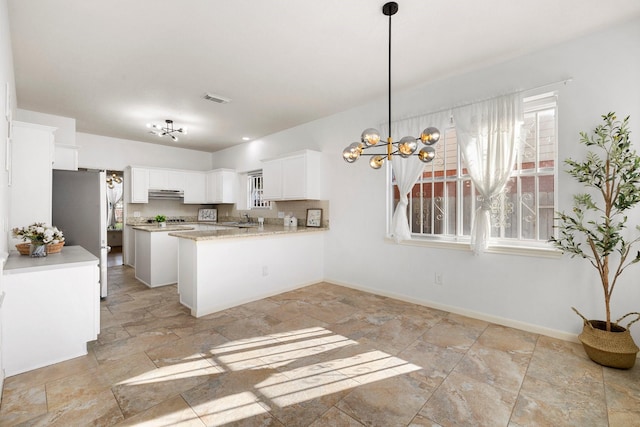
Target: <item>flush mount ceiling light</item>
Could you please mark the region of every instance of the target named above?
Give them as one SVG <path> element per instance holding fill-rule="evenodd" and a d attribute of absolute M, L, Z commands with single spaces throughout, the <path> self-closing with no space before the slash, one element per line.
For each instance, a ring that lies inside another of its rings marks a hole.
<path fill-rule="evenodd" d="M 391 18 L 398 10 L 398 4 L 395 2 L 388 2 L 383 6 L 382 11 L 384 15 L 389 17 L 389 25 L 388 69 L 388 112 L 389 134 L 387 142 L 379 145 L 380 139 L 380 132 L 373 128 L 369 128 L 363 131 L 361 135 L 361 141 L 352 143 L 343 150 L 343 157 L 346 162 L 351 163 L 355 162 L 361 155 L 366 155 L 373 156 L 370 161 L 370 166 L 374 169 L 380 169 L 383 164 L 385 159 L 391 160 L 392 156 L 397 155 L 406 158 L 415 155 L 423 162 L 427 163 L 431 161 L 435 158 L 435 149 L 430 146 L 434 144 L 440 139 L 440 133 L 438 129 L 434 127 L 428 127 L 423 130 L 419 138 L 408 136 L 403 137 L 397 142 L 393 142 L 391 135 Z M 386 154 L 380 153 L 364 153 L 364 150 L 375 147 L 386 147 Z M 418 141 L 422 142 L 425 146 L 417 154 L 418 145 Z"/>
<path fill-rule="evenodd" d="M 178 133 L 187 134 L 187 128 L 183 127 L 175 129 L 173 124 L 173 120 L 166 119 L 164 126 L 155 124 L 148 123 L 146 126 L 152 129 L 149 133 L 151 133 L 161 137 L 166 135 L 170 136 L 172 140 L 177 142 L 178 138 L 173 133 Z"/>

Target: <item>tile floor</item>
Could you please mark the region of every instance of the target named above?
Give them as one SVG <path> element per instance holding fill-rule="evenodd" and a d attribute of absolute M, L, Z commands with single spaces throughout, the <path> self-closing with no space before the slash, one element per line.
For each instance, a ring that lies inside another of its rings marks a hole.
<path fill-rule="evenodd" d="M 322 283 L 195 319 L 178 303 L 175 285 L 150 290 L 135 280 L 131 267 L 110 267 L 110 295 L 102 304 L 102 331 L 97 342 L 91 343 L 88 356 L 7 378 L 0 413 L 0 425 L 51 426 L 119 425 L 134 426 L 362 426 L 640 426 L 640 365 L 628 371 L 603 368 L 588 360 L 579 345 L 329 284 Z"/>

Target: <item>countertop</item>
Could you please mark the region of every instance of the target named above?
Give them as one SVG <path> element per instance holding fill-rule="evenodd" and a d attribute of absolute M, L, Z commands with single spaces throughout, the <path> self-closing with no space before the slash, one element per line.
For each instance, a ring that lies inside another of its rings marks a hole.
<path fill-rule="evenodd" d="M 50 254 L 46 257 L 38 258 L 34 258 L 25 255 L 21 255 L 16 251 L 11 251 L 4 267 L 4 274 L 18 274 L 42 270 L 47 270 L 72 267 L 76 267 L 80 264 L 90 264 L 98 262 L 98 258 L 82 247 L 80 246 L 64 246 L 60 253 Z"/>
<path fill-rule="evenodd" d="M 304 227 L 305 226 L 291 227 L 285 227 L 281 225 L 265 225 L 262 227 L 238 228 L 232 228 L 221 230 L 210 230 L 178 232 L 173 232 L 168 235 L 196 241 L 214 240 L 228 238 L 236 238 L 253 237 L 273 235 L 291 234 L 328 231 L 328 228 Z"/>
<path fill-rule="evenodd" d="M 132 229 L 149 232 L 162 232 L 179 231 L 183 231 L 194 230 L 194 228 L 187 225 L 168 225 L 165 227 L 160 227 L 157 225 L 135 225 Z"/>

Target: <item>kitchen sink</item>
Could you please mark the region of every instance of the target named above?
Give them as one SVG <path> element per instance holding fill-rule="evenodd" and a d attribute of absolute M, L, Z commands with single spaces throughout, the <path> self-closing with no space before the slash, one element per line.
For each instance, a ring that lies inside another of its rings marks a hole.
<path fill-rule="evenodd" d="M 225 226 L 231 226 L 241 228 L 247 228 L 258 227 L 259 225 L 258 223 L 248 222 L 221 222 L 220 225 Z"/>

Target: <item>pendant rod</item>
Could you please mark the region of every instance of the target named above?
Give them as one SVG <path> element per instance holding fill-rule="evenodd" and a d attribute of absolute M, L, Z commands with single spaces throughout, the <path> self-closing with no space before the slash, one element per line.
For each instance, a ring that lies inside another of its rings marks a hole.
<path fill-rule="evenodd" d="M 391 42 L 391 28 L 392 14 L 389 14 L 388 35 L 388 119 L 391 124 L 391 107 L 392 103 L 391 92 L 391 51 L 392 47 Z M 391 143 L 391 127 L 389 126 L 388 138 L 388 142 Z"/>

